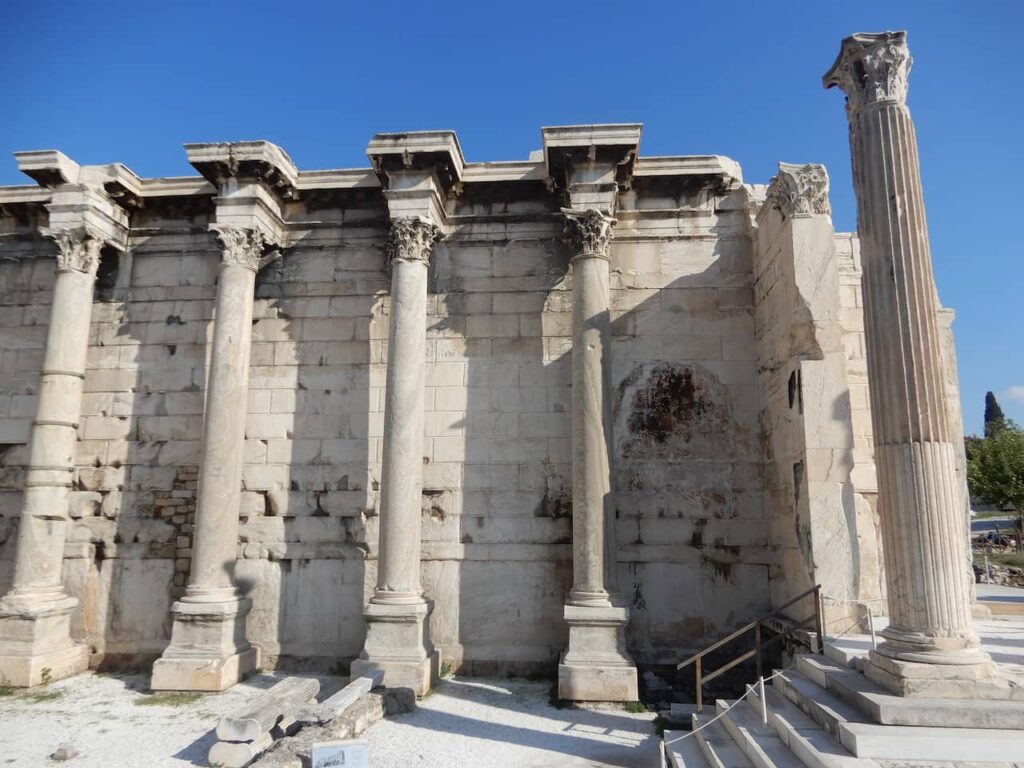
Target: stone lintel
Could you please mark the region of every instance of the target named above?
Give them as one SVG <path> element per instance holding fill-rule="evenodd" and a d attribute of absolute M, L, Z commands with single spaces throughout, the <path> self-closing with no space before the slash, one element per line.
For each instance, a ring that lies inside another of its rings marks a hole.
<path fill-rule="evenodd" d="M 79 176 L 80 166 L 58 150 L 17 151 L 14 154 L 19 170 L 37 182 L 40 186 L 53 187 L 69 183 L 77 183 Z"/>
<path fill-rule="evenodd" d="M 620 185 L 629 187 L 634 170 L 642 131 L 642 123 L 628 124 L 597 124 L 548 127 L 542 128 L 543 153 L 549 178 L 556 188 L 565 189 L 577 184 Z"/>
<path fill-rule="evenodd" d="M 369 142 L 366 152 L 382 186 L 389 189 L 395 184 L 397 172 L 429 171 L 436 177 L 441 193 L 446 195 L 462 181 L 465 163 L 463 154 L 455 132 L 450 130 L 434 130 L 397 133 L 378 133 Z"/>
<path fill-rule="evenodd" d="M 298 172 L 292 160 L 283 149 L 267 141 L 242 141 L 236 142 L 202 143 L 188 143 L 184 145 L 189 162 L 205 178 L 221 190 L 221 195 L 225 194 L 225 187 L 233 180 L 257 180 L 273 191 L 275 196 L 284 200 L 294 199 L 297 194 Z"/>

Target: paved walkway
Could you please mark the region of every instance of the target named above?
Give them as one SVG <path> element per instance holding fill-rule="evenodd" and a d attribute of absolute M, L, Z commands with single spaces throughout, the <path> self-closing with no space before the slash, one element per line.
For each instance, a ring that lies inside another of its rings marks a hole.
<path fill-rule="evenodd" d="M 414 712 L 377 722 L 364 736 L 368 743 L 373 768 L 535 768 L 590 767 L 653 768 L 659 765 L 659 746 L 651 713 L 632 714 L 617 705 L 586 709 L 557 709 L 550 704 L 551 682 L 481 678 L 443 680 L 434 693 L 422 700 Z"/>

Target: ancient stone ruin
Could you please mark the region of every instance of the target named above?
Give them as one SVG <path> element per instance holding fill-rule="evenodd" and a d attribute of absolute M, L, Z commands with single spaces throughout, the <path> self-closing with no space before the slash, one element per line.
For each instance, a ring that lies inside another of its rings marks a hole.
<path fill-rule="evenodd" d="M 949 311 L 938 306 L 930 266 L 913 129 L 905 103 L 909 57 L 901 34 L 850 37 L 826 81 L 847 93 L 860 235 L 833 231 L 824 166 L 782 163 L 769 185 L 746 183 L 736 162 L 722 156 L 643 156 L 640 124 L 543 127 L 540 150 L 513 161 L 467 162 L 453 131 L 378 134 L 368 143 L 368 168 L 299 170 L 280 147 L 261 141 L 185 145 L 195 176 L 142 179 L 122 164 L 80 165 L 56 150 L 16 153 L 19 167 L 36 185 L 0 188 L 0 675 L 15 686 L 30 686 L 96 666 L 151 664 L 153 689 L 222 690 L 258 666 L 385 675 L 385 684 L 427 692 L 443 665 L 469 673 L 555 674 L 564 699 L 630 701 L 638 697 L 637 666 L 671 663 L 820 583 L 826 626 L 870 609 L 891 619 L 867 674 L 891 690 L 910 695 L 934 681 L 985 680 L 992 670 L 972 631 L 961 434 Z"/>

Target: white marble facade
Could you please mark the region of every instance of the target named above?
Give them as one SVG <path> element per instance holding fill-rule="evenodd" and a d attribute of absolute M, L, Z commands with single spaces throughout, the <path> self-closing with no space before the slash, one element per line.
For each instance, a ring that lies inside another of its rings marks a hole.
<path fill-rule="evenodd" d="M 0 189 L 0 595 L 0 670 L 37 669 L 50 653 L 70 659 L 65 675 L 86 665 L 155 664 L 154 688 L 220 689 L 258 663 L 329 670 L 353 662 L 425 693 L 443 663 L 473 673 L 557 673 L 566 699 L 636 699 L 636 664 L 670 663 L 815 583 L 822 583 L 829 617 L 885 603 L 857 238 L 832 231 L 825 169 L 784 163 L 770 187 L 744 183 L 737 163 L 722 156 L 643 157 L 639 124 L 544 128 L 543 149 L 518 162 L 466 162 L 451 131 L 377 135 L 367 148 L 371 168 L 300 171 L 281 149 L 263 141 L 186 146 L 195 177 L 143 179 L 121 164 L 80 167 L 58 152 L 19 153 L 18 162 L 36 185 Z M 52 387 L 80 390 L 52 415 Z M 65 254 L 87 252 L 95 265 L 67 270 Z M 30 670 L 16 684 L 39 682 Z"/>

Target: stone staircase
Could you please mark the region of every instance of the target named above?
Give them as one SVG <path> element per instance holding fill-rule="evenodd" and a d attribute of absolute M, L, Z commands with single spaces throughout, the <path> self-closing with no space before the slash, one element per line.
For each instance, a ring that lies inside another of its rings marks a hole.
<path fill-rule="evenodd" d="M 692 715 L 693 731 L 666 731 L 663 737 L 669 766 L 676 768 L 858 768 L 908 765 L 997 763 L 1024 766 L 1024 701 L 933 700 L 900 698 L 880 689 L 857 670 L 820 655 L 800 655 L 794 667 L 777 673 L 764 690 L 767 724 L 762 717 L 762 701 L 756 688 L 740 701 L 717 700 L 714 713 L 699 713 Z"/>

